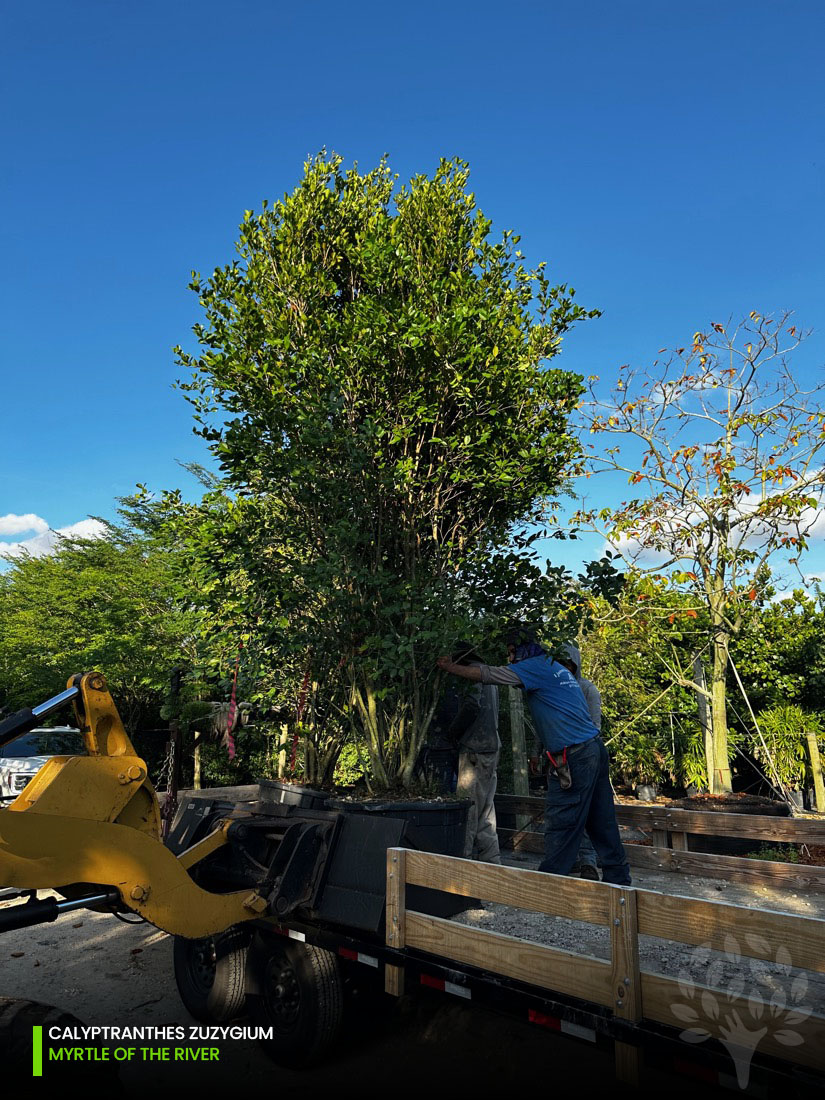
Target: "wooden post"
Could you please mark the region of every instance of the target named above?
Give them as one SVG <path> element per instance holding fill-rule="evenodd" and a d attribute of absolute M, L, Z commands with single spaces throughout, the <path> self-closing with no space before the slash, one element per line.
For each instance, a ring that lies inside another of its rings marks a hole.
<path fill-rule="evenodd" d="M 523 690 L 512 686 L 508 690 L 513 767 L 513 793 L 518 796 L 529 796 L 529 778 L 523 706 Z M 524 828 L 530 823 L 530 818 L 523 815 L 517 815 L 515 825 L 517 831 Z"/>
<path fill-rule="evenodd" d="M 406 853 L 404 849 L 387 848 L 386 927 L 386 941 L 389 946 L 399 948 L 405 947 L 405 923 L 406 907 L 405 898 L 406 876 Z M 385 992 L 395 996 L 401 996 L 404 992 L 404 968 L 385 964 Z"/>
<path fill-rule="evenodd" d="M 670 832 L 671 845 L 672 849 L 678 851 L 688 851 L 688 834 L 685 832 L 677 832 Z"/>
<path fill-rule="evenodd" d="M 711 794 L 715 793 L 715 764 L 712 733 L 712 718 L 707 696 L 703 692 L 707 690 L 707 684 L 702 659 L 698 654 L 693 661 L 694 682 L 701 691 L 696 692 L 698 714 L 704 737 L 704 745 L 708 779 L 708 789 Z"/>
<path fill-rule="evenodd" d="M 652 832 L 653 847 L 658 848 L 668 848 L 668 832 L 666 829 L 654 828 Z"/>
<path fill-rule="evenodd" d="M 629 887 L 612 886 L 610 894 L 610 913 L 611 959 L 614 1003 L 613 1012 L 616 1017 L 636 1023 L 641 1019 L 642 1011 L 641 984 L 639 962 L 637 901 L 635 891 Z M 637 1087 L 642 1063 L 642 1051 L 640 1047 L 615 1041 L 615 1067 L 617 1080 Z"/>
<path fill-rule="evenodd" d="M 820 754 L 815 731 L 806 731 L 805 735 L 813 778 L 816 810 L 820 812 L 825 812 L 825 786 L 823 782 Z"/>

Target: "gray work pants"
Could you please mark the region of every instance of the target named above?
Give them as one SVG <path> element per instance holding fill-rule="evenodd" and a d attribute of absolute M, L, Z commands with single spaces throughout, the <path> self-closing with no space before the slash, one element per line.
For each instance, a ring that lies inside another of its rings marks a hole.
<path fill-rule="evenodd" d="M 497 833 L 494 800 L 497 783 L 497 765 L 500 751 L 480 753 L 461 750 L 459 757 L 458 778 L 456 793 L 458 797 L 470 799 L 464 857 L 497 864 L 501 863 Z"/>

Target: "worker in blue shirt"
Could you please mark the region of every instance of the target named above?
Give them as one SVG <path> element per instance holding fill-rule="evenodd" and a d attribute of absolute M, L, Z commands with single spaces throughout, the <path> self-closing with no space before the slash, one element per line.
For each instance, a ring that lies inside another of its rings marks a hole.
<path fill-rule="evenodd" d="M 619 834 L 609 776 L 607 750 L 591 718 L 581 690 L 573 675 L 538 644 L 536 635 L 530 628 L 519 625 L 507 633 L 507 642 L 510 665 L 492 666 L 483 664 L 457 665 L 448 657 L 439 657 L 437 666 L 453 675 L 487 684 L 516 686 L 524 690 L 537 735 L 552 765 L 548 786 L 545 813 L 545 857 L 538 870 L 558 874 L 569 874 L 576 861 L 579 847 L 586 830 L 601 860 L 603 881 L 628 886 L 631 881 L 626 855 Z"/>

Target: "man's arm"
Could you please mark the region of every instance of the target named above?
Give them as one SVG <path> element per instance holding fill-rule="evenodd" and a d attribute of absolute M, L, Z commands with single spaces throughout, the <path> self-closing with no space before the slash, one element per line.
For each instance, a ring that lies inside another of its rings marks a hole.
<path fill-rule="evenodd" d="M 437 659 L 437 667 L 441 670 L 468 680 L 476 682 L 481 682 L 481 665 L 463 665 L 454 663 L 450 657 L 446 656 L 442 656 Z"/>
<path fill-rule="evenodd" d="M 524 687 L 523 682 L 515 671 L 509 666 L 492 666 L 480 664 L 462 665 L 453 663 L 450 657 L 439 657 L 436 663 L 438 668 L 449 673 L 472 681 L 503 686 L 511 686 Z"/>
<path fill-rule="evenodd" d="M 601 732 L 602 722 L 602 705 L 601 696 L 599 691 L 595 684 L 591 681 L 582 679 L 581 684 L 583 694 L 593 723 Z"/>

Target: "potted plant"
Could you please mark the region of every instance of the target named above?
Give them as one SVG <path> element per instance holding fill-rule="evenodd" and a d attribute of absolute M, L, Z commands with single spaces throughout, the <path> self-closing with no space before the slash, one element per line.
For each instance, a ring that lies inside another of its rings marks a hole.
<path fill-rule="evenodd" d="M 804 809 L 804 786 L 809 767 L 806 733 L 810 730 L 817 732 L 819 723 L 816 715 L 808 713 L 796 704 L 777 704 L 761 712 L 758 716 L 758 727 L 751 736 L 749 747 L 752 754 L 773 785 L 783 794 L 794 808 Z"/>

